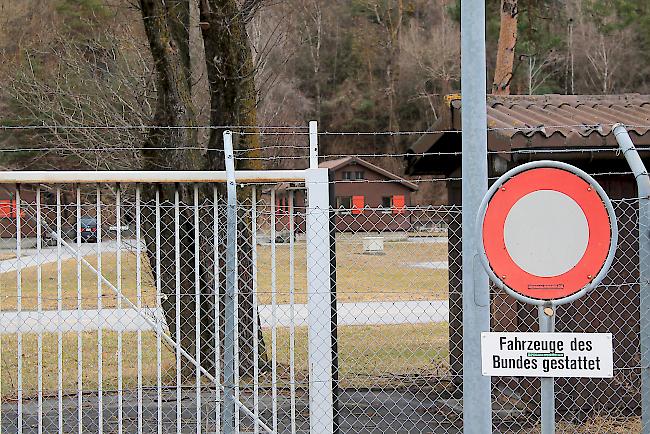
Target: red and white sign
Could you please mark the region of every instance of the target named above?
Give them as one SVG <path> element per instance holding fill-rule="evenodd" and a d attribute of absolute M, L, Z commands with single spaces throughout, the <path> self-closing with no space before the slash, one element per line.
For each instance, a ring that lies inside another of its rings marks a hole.
<path fill-rule="evenodd" d="M 497 185 L 487 204 L 482 221 L 482 240 L 485 257 L 494 275 L 504 286 L 526 298 L 551 301 L 563 299 L 579 292 L 591 283 L 604 267 L 611 249 L 613 232 L 610 215 L 604 201 L 609 201 L 602 190 L 575 173 L 558 167 L 535 167 L 515 174 Z"/>

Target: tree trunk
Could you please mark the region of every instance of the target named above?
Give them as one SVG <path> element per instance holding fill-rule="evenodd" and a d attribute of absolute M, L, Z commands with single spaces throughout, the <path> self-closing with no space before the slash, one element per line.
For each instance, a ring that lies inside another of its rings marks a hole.
<path fill-rule="evenodd" d="M 495 72 L 492 89 L 492 93 L 498 95 L 510 95 L 510 85 L 513 74 L 514 58 L 517 39 L 517 33 L 518 13 L 517 0 L 501 0 L 500 29 L 497 53 Z"/>
<path fill-rule="evenodd" d="M 143 187 L 143 222 L 144 238 L 152 271 L 156 272 L 156 251 L 160 250 L 160 276 L 161 294 L 165 320 L 173 338 L 191 355 L 196 354 L 196 310 L 195 283 L 198 276 L 200 285 L 201 363 L 205 369 L 214 373 L 215 363 L 216 312 L 220 312 L 220 324 L 224 324 L 223 312 L 225 257 L 225 221 L 220 221 L 217 246 L 213 241 L 212 185 L 201 185 L 198 190 L 200 209 L 199 240 L 195 239 L 194 186 L 186 184 Z M 191 60 L 189 48 L 190 5 L 188 0 L 140 0 L 142 15 L 155 66 L 158 100 L 153 124 L 164 127 L 197 125 L 192 101 Z M 238 11 L 235 4 L 216 4 L 230 2 L 213 2 L 209 5 L 223 20 L 220 24 L 202 29 L 208 72 L 211 103 L 211 125 L 255 125 L 255 99 L 252 63 L 243 21 L 238 31 L 244 31 L 240 39 L 224 34 L 229 21 L 231 26 Z M 154 128 L 149 133 L 143 150 L 144 170 L 224 170 L 222 129 L 211 130 L 207 157 L 199 150 L 196 130 L 189 128 Z M 247 375 L 252 369 L 252 333 L 254 321 L 259 321 L 257 313 L 252 309 L 251 238 L 250 218 L 240 214 L 238 248 L 239 256 L 240 308 L 239 339 L 242 374 Z M 232 53 L 243 53 L 247 69 L 235 66 L 229 70 L 232 77 L 248 77 L 245 81 L 230 80 L 225 82 L 213 79 L 231 62 Z M 160 200 L 160 246 L 156 243 L 155 231 L 157 221 L 153 204 L 158 193 Z M 184 381 L 194 376 L 196 366 L 183 358 L 181 371 Z M 257 136 L 250 135 L 240 142 L 247 146 L 257 146 Z M 199 251 L 199 268 L 195 269 L 196 247 Z M 215 289 L 218 293 L 219 306 L 215 307 Z M 225 217 L 225 208 L 220 206 L 220 216 Z M 200 21 L 205 22 L 202 8 Z M 176 322 L 177 309 L 181 322 Z M 219 264 L 213 263 L 216 255 Z M 178 199 L 179 208 L 174 207 Z M 218 60 L 225 57 L 227 62 Z"/>
<path fill-rule="evenodd" d="M 202 28 L 211 100 L 211 109 L 210 113 L 211 125 L 217 126 L 238 125 L 250 126 L 243 135 L 235 135 L 235 149 L 242 151 L 236 155 L 247 158 L 236 160 L 237 169 L 255 170 L 261 167 L 260 157 L 258 132 L 255 126 L 257 122 L 256 110 L 257 106 L 257 96 L 255 88 L 253 59 L 246 27 L 246 11 L 239 8 L 235 0 L 205 0 L 200 3 Z M 239 312 L 239 350 L 240 376 L 251 377 L 254 364 L 252 342 L 254 321 L 259 321 L 258 315 L 252 309 L 252 250 L 251 223 L 249 217 L 240 215 L 238 252 Z M 208 162 L 212 170 L 223 168 L 223 161 L 217 151 L 223 149 L 223 129 L 217 128 L 210 130 Z M 260 334 L 260 345 L 259 349 L 261 368 L 267 369 L 263 341 Z M 250 197 L 250 189 L 245 188 L 240 191 L 239 201 L 247 201 Z"/>
<path fill-rule="evenodd" d="M 194 295 L 195 272 L 194 267 L 194 223 L 192 210 L 180 205 L 178 223 L 176 219 L 174 205 L 178 188 L 178 204 L 193 204 L 193 189 L 191 185 L 181 184 L 175 187 L 168 185 L 155 186 L 147 185 L 143 186 L 143 228 L 148 258 L 155 278 L 160 280 L 162 305 L 166 323 L 173 338 L 189 354 L 195 355 L 195 311 L 196 301 Z M 189 45 L 189 2 L 180 0 L 141 0 L 141 9 L 145 28 L 155 66 L 158 97 L 153 124 L 165 127 L 195 125 L 195 115 L 192 102 Z M 204 159 L 196 148 L 196 130 L 183 128 L 162 128 L 151 130 L 144 144 L 143 170 L 195 170 L 202 167 Z M 158 246 L 155 234 L 156 222 L 154 202 L 158 190 L 161 205 L 160 210 L 160 245 Z M 184 380 L 191 377 L 197 368 L 183 357 L 181 372 Z M 160 276 L 156 275 L 156 253 L 160 250 Z M 177 267 L 176 256 L 180 261 L 178 286 L 176 279 Z M 179 227 L 178 238 L 178 252 L 176 246 L 176 223 Z M 180 322 L 177 328 L 176 315 L 179 309 Z M 177 290 L 181 294 L 180 299 L 176 297 Z"/>

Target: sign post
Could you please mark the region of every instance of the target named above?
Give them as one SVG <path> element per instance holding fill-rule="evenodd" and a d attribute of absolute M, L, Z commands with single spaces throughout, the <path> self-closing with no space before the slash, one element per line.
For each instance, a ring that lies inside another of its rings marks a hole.
<path fill-rule="evenodd" d="M 553 377 L 545 377 L 540 378 L 541 398 L 541 410 L 540 414 L 541 422 L 541 434 L 551 434 L 555 433 L 555 410 L 554 387 L 554 381 Z M 545 307 L 538 306 L 539 333 L 551 333 L 555 332 L 555 317 L 554 312 L 550 311 L 545 312 Z"/>
<path fill-rule="evenodd" d="M 479 257 L 490 279 L 499 287 L 518 300 L 538 306 L 539 338 L 531 347 L 543 345 L 549 334 L 561 336 L 555 333 L 555 306 L 573 301 L 595 288 L 602 280 L 611 266 L 616 248 L 618 234 L 616 218 L 611 202 L 602 188 L 592 177 L 576 167 L 556 161 L 539 161 L 525 164 L 512 169 L 499 178 L 488 191 L 480 205 L 476 226 L 481 242 L 478 248 Z M 609 345 L 599 344 L 598 350 L 605 350 L 608 358 L 600 354 L 597 361 L 581 353 L 594 351 L 594 342 L 608 338 L 603 334 L 600 338 L 575 336 L 566 346 L 563 340 L 553 341 L 567 351 L 532 351 L 511 360 L 520 360 L 529 367 L 515 375 L 531 375 L 541 377 L 541 422 L 543 434 L 555 433 L 554 376 L 611 377 L 612 346 L 609 334 Z M 484 333 L 482 339 L 483 375 L 499 375 L 501 354 L 493 354 L 491 362 L 487 357 L 496 344 L 489 335 L 518 335 L 518 333 Z M 565 367 L 544 372 L 532 368 L 538 366 Z M 570 354 L 574 349 L 579 351 L 575 358 Z M 508 376 L 518 369 L 509 369 Z M 578 347 L 577 342 L 584 342 L 583 347 Z M 589 360 L 593 363 L 584 365 L 585 360 Z M 587 341 L 591 349 L 586 350 Z"/>

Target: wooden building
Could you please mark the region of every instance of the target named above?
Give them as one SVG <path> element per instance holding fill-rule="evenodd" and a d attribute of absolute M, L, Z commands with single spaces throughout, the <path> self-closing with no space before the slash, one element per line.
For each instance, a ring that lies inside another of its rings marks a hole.
<path fill-rule="evenodd" d="M 548 95 L 538 96 L 487 96 L 488 134 L 488 175 L 492 180 L 515 166 L 534 160 L 558 160 L 574 165 L 593 175 L 614 202 L 619 226 L 619 245 L 611 271 L 598 288 L 586 296 L 557 310 L 556 331 L 587 332 L 609 332 L 613 333 L 615 374 L 614 379 L 556 379 L 556 401 L 559 411 L 586 412 L 608 407 L 635 410 L 639 403 L 639 311 L 637 197 L 636 184 L 623 156 L 618 153 L 612 125 L 619 122 L 629 125 L 630 136 L 637 147 L 647 147 L 650 143 L 650 95 L 628 94 L 627 95 L 585 96 Z M 432 129 L 433 133 L 424 135 L 410 147 L 407 173 L 413 175 L 442 175 L 451 179 L 447 183 L 449 204 L 461 205 L 461 102 L 458 96 L 447 97 L 440 117 Z M 462 312 L 461 221 L 459 215 L 449 217 L 449 246 L 450 360 L 452 376 L 462 375 Z M 537 331 L 537 308 L 516 301 L 502 291 L 493 288 L 491 299 L 491 326 L 493 331 Z M 522 378 L 494 378 L 495 390 L 513 390 L 530 404 L 538 400 L 539 382 Z M 643 160 L 650 155 L 642 153 Z"/>
<path fill-rule="evenodd" d="M 418 189 L 417 185 L 382 168 L 357 157 L 346 157 L 321 162 L 318 167 L 330 169 L 335 183 L 336 230 L 340 232 L 383 232 L 406 231 L 411 229 L 411 213 L 406 211 L 411 204 L 411 193 Z M 297 232 L 305 232 L 304 208 L 306 203 L 304 187 L 285 184 L 279 186 L 275 193 L 276 207 L 276 230 L 288 229 L 288 216 L 289 192 L 294 190 L 295 223 Z"/>
<path fill-rule="evenodd" d="M 0 238 L 16 238 L 16 225 L 18 209 L 17 210 L 16 190 L 14 185 L 9 186 L 0 184 Z M 33 219 L 25 218 L 26 214 L 23 208 L 19 214 L 23 218 L 21 222 L 21 233 L 23 237 L 36 237 L 36 225 Z M 21 199 L 21 207 L 23 203 L 35 203 L 36 194 L 34 189 L 27 187 L 21 187 L 20 191 Z"/>

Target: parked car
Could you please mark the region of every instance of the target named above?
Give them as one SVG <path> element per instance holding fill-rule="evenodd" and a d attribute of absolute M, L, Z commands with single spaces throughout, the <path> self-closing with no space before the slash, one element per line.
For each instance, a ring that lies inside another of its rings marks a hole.
<path fill-rule="evenodd" d="M 97 242 L 97 231 L 98 227 L 97 223 L 97 219 L 93 217 L 82 217 L 80 221 L 80 228 L 81 242 L 89 242 L 93 243 Z"/>

